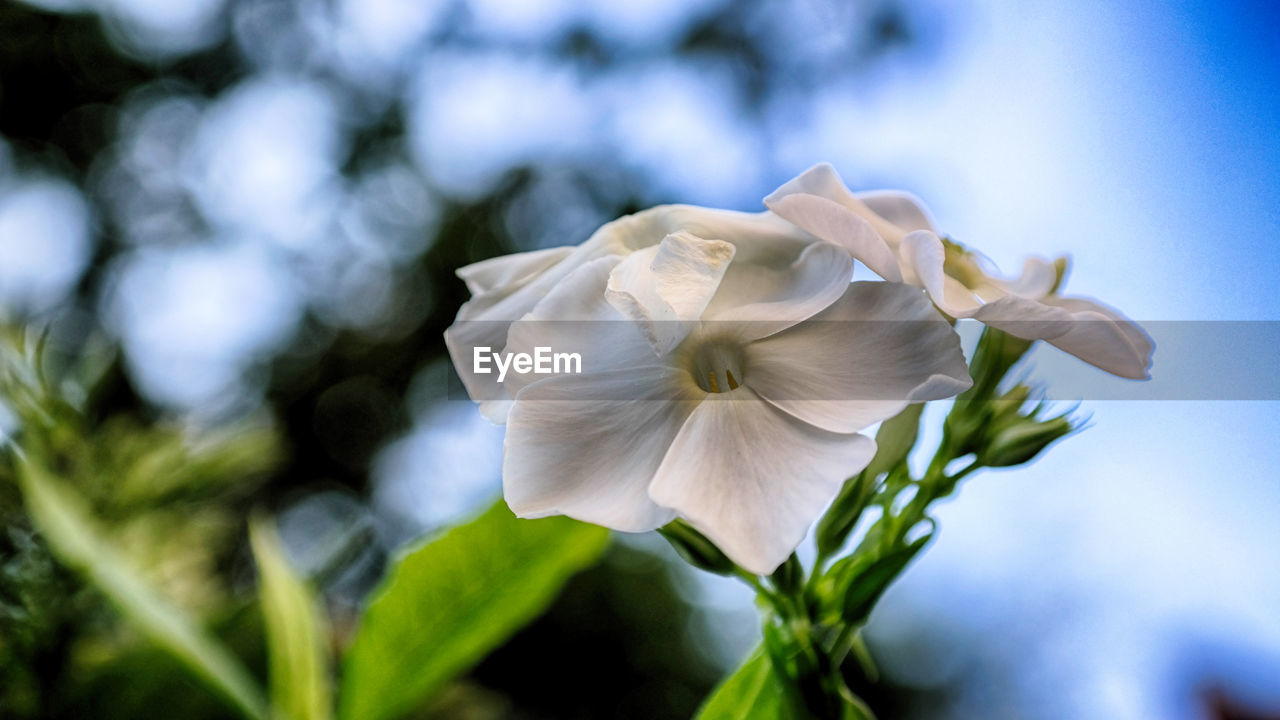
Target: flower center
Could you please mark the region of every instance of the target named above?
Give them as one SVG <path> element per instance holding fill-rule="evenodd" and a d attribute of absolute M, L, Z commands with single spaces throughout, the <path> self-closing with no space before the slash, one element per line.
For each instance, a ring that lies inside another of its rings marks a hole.
<path fill-rule="evenodd" d="M 699 387 L 706 392 L 723 393 L 736 389 L 743 383 L 745 359 L 740 342 L 724 338 L 709 338 L 696 343 L 685 354 L 685 365 Z"/>

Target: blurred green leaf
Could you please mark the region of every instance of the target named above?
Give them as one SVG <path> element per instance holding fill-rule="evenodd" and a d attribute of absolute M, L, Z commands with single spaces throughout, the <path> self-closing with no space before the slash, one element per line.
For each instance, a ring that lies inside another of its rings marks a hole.
<path fill-rule="evenodd" d="M 518 520 L 501 501 L 476 520 L 406 550 L 392 564 L 382 585 L 372 594 L 345 660 L 339 716 L 345 720 L 386 720 L 413 709 L 455 675 L 469 668 L 521 627 L 544 611 L 570 576 L 593 563 L 606 548 L 608 531 L 565 518 Z"/>
<path fill-rule="evenodd" d="M 332 715 L 332 693 L 325 619 L 311 589 L 289 564 L 274 528 L 264 519 L 255 519 L 250 528 L 250 538 L 260 577 L 260 596 L 267 637 L 271 703 L 274 717 L 292 720 L 328 720 Z"/>
<path fill-rule="evenodd" d="M 191 619 L 152 588 L 94 528 L 83 500 L 34 463 L 24 460 L 18 464 L 18 478 L 30 516 L 60 560 L 83 575 L 116 605 L 119 609 L 144 635 L 178 659 L 211 687 L 223 695 L 246 717 L 266 720 L 266 702 L 260 689 L 238 660 L 222 646 L 202 632 Z"/>
<path fill-rule="evenodd" d="M 775 720 L 788 717 L 784 694 L 765 653 L 757 650 L 739 668 L 716 688 L 697 714 L 696 720 Z"/>

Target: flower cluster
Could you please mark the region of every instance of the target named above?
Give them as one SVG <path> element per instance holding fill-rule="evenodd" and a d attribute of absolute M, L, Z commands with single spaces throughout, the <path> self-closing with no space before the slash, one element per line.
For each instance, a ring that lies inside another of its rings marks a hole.
<path fill-rule="evenodd" d="M 522 518 L 560 514 L 623 531 L 651 531 L 679 516 L 715 543 L 735 564 L 755 574 L 769 574 L 785 561 L 845 482 L 871 462 L 877 447 L 862 431 L 913 404 L 953 396 L 973 383 L 952 324 L 955 318 L 973 318 L 1023 339 L 1043 339 L 1118 376 L 1144 378 L 1153 346 L 1143 331 L 1116 311 L 1086 299 L 1060 296 L 1061 264 L 1032 258 L 1016 282 L 996 277 L 962 247 L 937 235 L 925 209 L 912 196 L 898 192 L 850 193 L 828 165 L 818 165 L 765 198 L 767 211 L 754 214 L 677 205 L 659 206 L 606 224 L 582 244 L 490 259 L 458 270 L 473 295 L 445 336 L 460 378 L 487 418 L 507 425 L 503 466 L 504 497 Z M 502 382 L 475 370 L 472 351 L 480 347 L 525 354 L 545 347 L 582 356 L 580 373 L 509 376 Z M 882 279 L 853 282 L 856 261 Z"/>

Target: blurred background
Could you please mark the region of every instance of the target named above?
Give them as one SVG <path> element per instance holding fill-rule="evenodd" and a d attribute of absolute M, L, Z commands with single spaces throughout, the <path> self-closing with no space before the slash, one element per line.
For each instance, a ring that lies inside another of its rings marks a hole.
<path fill-rule="evenodd" d="M 189 0 L 6 0 L 0 3 L 0 312 L 5 322 L 48 325 L 57 352 L 101 360 L 95 413 L 251 437 L 234 468 L 254 481 L 218 496 L 217 533 L 134 537 L 190 588 L 219 573 L 247 583 L 242 510 L 271 509 L 296 560 L 320 577 L 339 623 L 376 581 L 390 550 L 484 508 L 499 492 L 502 431 L 447 394 L 449 371 L 441 335 L 467 294 L 454 269 L 500 253 L 580 242 L 605 220 L 667 201 L 758 211 L 763 195 L 817 161 L 832 161 L 853 189 L 907 188 L 926 200 L 943 230 L 1013 271 L 1026 253 L 1074 255 L 1069 292 L 1098 297 L 1141 321 L 1280 320 L 1280 5 L 1266 0 L 1037 2 L 848 0 Z M 940 539 L 881 602 L 868 634 L 885 676 L 867 695 L 884 718 L 1280 718 L 1280 415 L 1275 402 L 1089 401 L 1092 425 L 1025 470 L 983 473 L 939 511 Z M 575 579 L 551 613 L 492 656 L 423 717 L 687 717 L 718 678 L 756 644 L 758 629 L 748 590 L 682 569 L 659 539 L 643 535 L 619 540 L 603 564 Z M 36 716 L 76 716 L 91 707 L 140 718 L 168 693 L 189 705 L 185 717 L 218 717 L 154 656 L 109 665 L 69 639 L 86 616 L 53 601 L 41 621 L 58 632 L 0 643 L 0 704 Z M 29 538 L 10 526 L 5 541 L 0 623 L 32 628 L 12 594 L 16 576 L 52 572 L 31 559 Z M 154 687 L 123 691 L 145 667 Z M 217 604 L 203 589 L 185 602 Z"/>

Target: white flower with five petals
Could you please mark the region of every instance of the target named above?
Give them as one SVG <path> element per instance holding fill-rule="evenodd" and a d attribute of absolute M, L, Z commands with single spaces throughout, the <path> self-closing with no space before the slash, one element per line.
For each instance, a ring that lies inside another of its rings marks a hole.
<path fill-rule="evenodd" d="M 506 419 L 503 471 L 504 496 L 512 509 L 523 518 L 561 514 L 624 531 L 647 531 L 682 516 L 747 571 L 770 574 L 794 549 L 846 479 L 871 461 L 876 444 L 858 431 L 899 412 L 906 404 L 952 396 L 971 385 L 956 335 L 920 290 L 897 282 L 851 282 L 853 259 L 838 246 L 793 233 L 769 242 L 733 242 L 677 230 L 656 243 L 623 255 L 604 253 L 581 262 L 550 284 L 520 321 L 509 325 L 505 346 L 512 353 L 543 346 L 582 354 L 583 374 L 509 377 L 506 390 L 515 398 Z M 470 336 L 462 319 L 455 327 L 455 340 Z"/>
<path fill-rule="evenodd" d="M 939 237 L 927 211 L 914 196 L 896 192 L 852 194 L 830 165 L 822 162 L 781 187 L 765 199 L 765 205 L 778 215 L 819 237 L 846 248 L 850 254 L 886 280 L 902 281 L 924 288 L 939 308 L 954 318 L 972 318 L 1027 340 L 1043 340 L 1112 374 L 1131 379 L 1147 379 L 1154 345 L 1143 329 L 1116 310 L 1088 298 L 1059 296 L 1056 292 L 1061 278 L 1059 269 L 1047 259 L 1032 257 L 1025 262 L 1021 277 L 1015 280 L 1000 278 L 982 266 L 976 257 L 956 244 Z"/>

